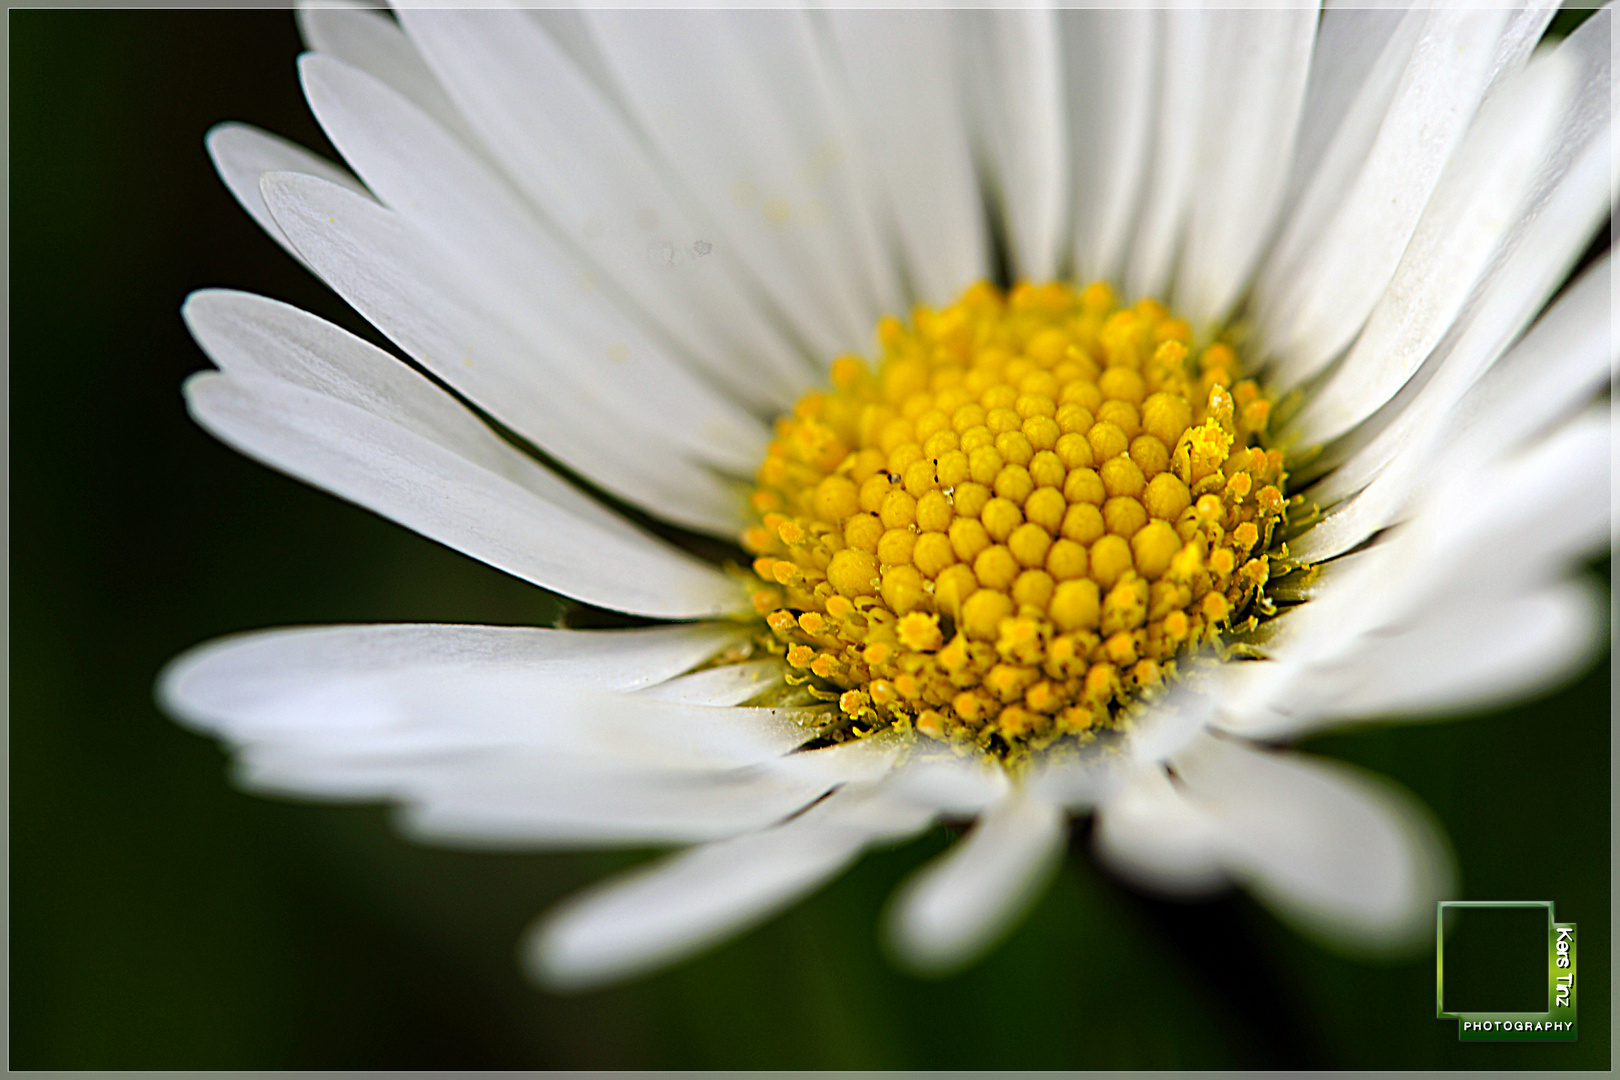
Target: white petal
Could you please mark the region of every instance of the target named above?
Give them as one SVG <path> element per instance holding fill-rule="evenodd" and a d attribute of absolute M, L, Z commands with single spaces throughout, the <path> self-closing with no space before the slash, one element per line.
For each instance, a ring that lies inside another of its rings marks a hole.
<path fill-rule="evenodd" d="M 747 284 L 751 273 L 728 238 L 693 208 L 666 176 L 603 85 L 605 69 L 579 13 L 411 9 L 400 14 L 406 28 L 513 181 L 566 241 L 593 260 L 607 282 L 616 284 L 716 380 L 757 405 L 782 408 L 797 396 L 814 369 L 765 315 L 765 305 Z"/>
<path fill-rule="evenodd" d="M 629 691 L 659 683 L 691 668 L 738 641 L 743 631 L 723 623 L 694 623 L 642 629 L 582 631 L 440 624 L 355 625 L 276 630 L 225 637 L 183 654 L 164 672 L 159 692 L 166 706 L 187 717 L 220 718 L 270 707 L 273 702 L 322 681 L 358 677 L 375 677 L 427 668 L 470 676 L 512 668 L 543 678 Z"/>
<path fill-rule="evenodd" d="M 636 541 L 646 536 L 621 517 L 513 448 L 446 393 L 390 355 L 311 314 L 264 297 L 227 290 L 203 290 L 189 296 L 181 311 L 188 328 L 204 351 L 226 374 L 279 380 L 359 408 L 434 442 L 492 473 L 512 481 L 571 514 Z"/>
<path fill-rule="evenodd" d="M 1313 53 L 1287 194 L 1284 201 L 1285 215 L 1290 213 L 1321 162 L 1340 127 L 1379 66 L 1380 58 L 1408 14 L 1398 9 L 1349 8 L 1330 4 L 1323 10 Z M 1386 80 L 1390 94 L 1394 90 L 1394 79 Z"/>
<path fill-rule="evenodd" d="M 220 176 L 239 203 L 274 240 L 302 263 L 309 265 L 288 240 L 269 212 L 260 190 L 260 178 L 267 171 L 285 171 L 305 173 L 339 184 L 361 195 L 368 195 L 362 184 L 346 170 L 288 141 L 246 124 L 230 122 L 217 125 L 208 132 L 206 146 Z"/>
<path fill-rule="evenodd" d="M 1413 799 L 1387 782 L 1342 764 L 1299 754 L 1263 751 L 1229 739 L 1206 738 L 1196 750 L 1176 759 L 1181 799 L 1209 822 L 1222 866 L 1286 918 L 1334 942 L 1367 949 L 1402 949 L 1423 941 L 1432 928 L 1435 901 L 1448 895 L 1455 876 L 1450 856 L 1430 816 Z"/>
<path fill-rule="evenodd" d="M 1059 14 L 1065 52 L 1064 67 L 1073 172 L 1074 276 L 1079 283 L 1100 279 L 1119 280 L 1131 236 L 1131 226 L 1147 166 L 1156 89 L 1156 55 L 1161 25 L 1151 10 L 1065 10 Z"/>
<path fill-rule="evenodd" d="M 1285 388 L 1320 370 L 1351 340 L 1386 287 L 1445 166 L 1510 46 L 1517 47 L 1511 30 L 1519 24 L 1502 11 L 1432 11 L 1365 159 L 1331 217 L 1313 239 L 1309 250 L 1272 292 L 1268 286 L 1261 316 L 1267 351 L 1277 359 L 1276 377 Z"/>
<path fill-rule="evenodd" d="M 190 724 L 228 738 L 241 749 L 240 781 L 254 790 L 342 799 L 396 798 L 411 803 L 406 827 L 430 839 L 546 845 L 694 841 L 764 826 L 798 809 L 843 779 L 837 769 L 795 772 L 760 769 L 807 736 L 771 710 L 673 709 L 570 685 L 637 686 L 690 666 L 737 640 L 735 628 L 713 625 L 588 632 L 428 625 L 317 628 L 245 635 L 208 644 L 179 658 L 163 675 L 159 693 L 166 707 Z"/>
<path fill-rule="evenodd" d="M 420 533 L 524 579 L 599 606 L 656 617 L 691 618 L 728 612 L 738 608 L 737 586 L 705 564 L 645 535 L 634 540 L 568 512 L 563 506 L 405 427 L 339 400 L 274 379 L 201 373 L 186 382 L 185 394 L 192 417 L 208 431 L 245 454 L 385 516 Z"/>
<path fill-rule="evenodd" d="M 1063 62 L 1056 11 L 1047 7 L 973 11 L 957 21 L 964 38 L 961 49 L 971 63 L 985 155 L 1007 227 L 1013 278 L 1038 282 L 1052 279 L 1066 244 L 1068 153 Z"/>
<path fill-rule="evenodd" d="M 1586 667 L 1604 640 L 1604 613 L 1600 595 L 1584 584 L 1560 583 L 1495 603 L 1474 602 L 1443 609 L 1397 633 L 1370 642 L 1348 662 L 1320 675 L 1308 675 L 1303 692 L 1319 700 L 1323 719 L 1350 719 L 1400 714 L 1456 713 L 1487 707 L 1499 708 L 1551 688 Z"/>
<path fill-rule="evenodd" d="M 1608 42 L 1587 31 L 1590 20 L 1559 46 L 1559 52 L 1579 64 L 1578 94 L 1559 136 L 1559 145 L 1538 185 L 1530 206 L 1504 242 L 1503 250 L 1460 321 L 1425 367 L 1395 399 L 1311 468 L 1336 467 L 1314 496 L 1329 503 L 1361 488 L 1399 453 L 1428 453 L 1421 431 L 1435 427 L 1460 396 L 1539 312 L 1565 278 L 1608 211 L 1611 163 L 1608 145 L 1610 106 L 1607 93 L 1610 71 Z"/>
<path fill-rule="evenodd" d="M 419 839 L 462 846 L 555 849 L 562 846 L 653 845 L 715 841 L 771 826 L 798 812 L 827 792 L 828 784 L 787 778 L 766 769 L 719 772 L 635 774 L 585 768 L 559 769 L 559 763 L 510 754 L 482 759 L 468 768 L 435 771 L 429 782 L 410 785 L 410 803 L 400 817 L 402 828 Z"/>
<path fill-rule="evenodd" d="M 1224 11 L 1208 14 L 1210 39 L 1197 177 L 1175 291 L 1178 309 L 1197 328 L 1208 327 L 1223 319 L 1243 291 L 1270 231 L 1284 193 L 1303 103 L 1318 18 L 1314 7 L 1253 12 Z"/>
<path fill-rule="evenodd" d="M 300 32 L 310 49 L 363 71 L 387 85 L 432 117 L 434 121 L 475 149 L 480 147 L 467 123 L 398 24 L 383 11 L 348 4 L 334 5 L 328 0 L 300 0 L 295 10 Z"/>
<path fill-rule="evenodd" d="M 1366 326 L 1348 354 L 1287 429 L 1306 444 L 1330 440 L 1372 414 L 1402 387 L 1440 340 L 1515 223 L 1539 173 L 1556 147 L 1555 136 L 1578 87 L 1576 66 L 1561 51 L 1543 54 L 1488 99 L 1441 177 L 1382 299 L 1373 307 Z"/>
<path fill-rule="evenodd" d="M 1431 477 L 1474 470 L 1518 448 L 1524 440 L 1589 398 L 1607 378 L 1616 354 L 1608 323 L 1608 267 L 1606 257 L 1564 295 L 1519 344 L 1469 394 L 1462 391 L 1488 354 L 1489 337 L 1504 337 L 1505 326 L 1488 323 L 1483 313 L 1447 360 L 1447 364 L 1391 425 L 1309 493 L 1311 497 L 1328 503 L 1356 492 L 1290 546 L 1296 557 L 1308 561 L 1326 559 L 1350 548 L 1398 519 L 1431 482 Z M 1606 145 L 1589 157 L 1587 181 L 1603 181 L 1608 157 Z M 1550 274 L 1540 282 L 1548 289 L 1554 286 Z"/>
<path fill-rule="evenodd" d="M 1097 809 L 1093 831 L 1093 844 L 1098 857 L 1120 875 L 1150 890 L 1171 895 L 1202 895 L 1218 889 L 1230 881 L 1218 856 L 1216 827 L 1183 798 L 1160 763 L 1153 762 L 1135 765 L 1118 791 Z"/>
<path fill-rule="evenodd" d="M 950 303 L 969 282 L 988 276 L 988 243 L 982 215 L 982 204 L 962 115 L 951 14 L 934 10 L 882 11 L 835 8 L 828 15 L 851 92 L 852 104 L 877 172 L 890 203 L 907 269 L 918 299 L 938 307 Z"/>
<path fill-rule="evenodd" d="M 1346 722 L 1396 715 L 1406 722 L 1418 717 L 1442 718 L 1486 707 L 1501 707 L 1548 690 L 1585 668 L 1604 639 L 1600 600 L 1586 585 L 1564 582 L 1497 596 L 1461 597 L 1414 622 L 1363 637 L 1353 651 L 1334 662 L 1312 665 L 1258 664 L 1245 667 L 1274 667 L 1272 681 L 1262 689 L 1247 686 L 1242 708 L 1221 720 L 1222 728 L 1258 738 L 1290 738 Z"/>
<path fill-rule="evenodd" d="M 579 288 L 583 267 L 553 242 L 509 189 L 430 118 L 380 82 L 329 57 L 307 56 L 299 63 L 307 100 L 329 136 L 381 200 L 421 229 L 452 257 L 480 297 L 528 340 L 547 343 L 533 355 L 532 366 L 551 383 L 579 382 L 582 396 L 595 390 L 614 401 L 618 415 L 638 433 L 653 430 L 694 458 L 746 475 L 764 455 L 765 433 L 759 422 L 684 368 L 603 293 Z"/>
<path fill-rule="evenodd" d="M 1060 861 L 1067 837 L 1067 818 L 1060 808 L 1016 791 L 983 814 L 967 835 L 945 854 L 921 870 L 897 895 L 891 918 L 891 934 L 900 953 L 911 966 L 925 973 L 940 974 L 960 967 L 979 957 L 1005 933 L 1032 903 Z"/>
<path fill-rule="evenodd" d="M 1352 628 L 1400 618 L 1452 590 L 1468 591 L 1545 580 L 1600 548 L 1607 534 L 1608 455 L 1612 439 L 1607 416 L 1597 409 L 1567 423 L 1539 443 L 1504 460 L 1473 469 L 1455 469 L 1418 501 L 1401 529 L 1373 549 L 1375 555 L 1301 612 L 1307 623 L 1327 640 Z"/>
<path fill-rule="evenodd" d="M 1606 252 L 1557 302 L 1519 346 L 1490 370 L 1456 406 L 1452 423 L 1458 435 L 1447 452 L 1445 464 L 1479 462 L 1518 449 L 1525 440 L 1597 393 L 1620 354 L 1620 342 L 1609 333 L 1607 300 L 1612 286 L 1610 257 Z"/>
<path fill-rule="evenodd" d="M 1311 256 L 1355 183 L 1373 147 L 1419 41 L 1426 30 L 1432 32 L 1427 11 L 1387 12 L 1397 20 L 1386 35 L 1378 25 L 1367 36 L 1377 43 L 1377 55 L 1367 58 L 1356 52 L 1347 58 L 1368 65 L 1364 72 L 1350 71 L 1342 84 L 1343 100 L 1331 100 L 1323 106 L 1328 115 L 1317 115 L 1315 100 L 1308 97 L 1300 137 L 1301 141 L 1287 205 L 1275 242 L 1263 261 L 1255 289 L 1256 310 L 1265 321 L 1283 318 L 1288 312 L 1276 308 L 1273 300 L 1288 288 L 1304 260 Z M 1327 37 L 1329 29 L 1352 19 L 1359 24 L 1387 13 L 1336 9 L 1326 12 L 1315 56 L 1324 65 L 1340 54 Z M 1354 31 L 1342 30 L 1337 37 L 1354 36 Z"/>
<path fill-rule="evenodd" d="M 1010 783 L 1004 769 L 983 759 L 962 759 L 950 754 L 919 755 L 898 771 L 888 788 L 895 798 L 932 808 L 951 817 L 973 817 L 989 806 L 1006 798 Z"/>
<path fill-rule="evenodd" d="M 783 825 L 685 852 L 607 883 L 561 906 L 533 928 L 526 949 L 537 978 L 557 988 L 579 989 L 630 976 L 689 956 L 758 922 L 822 884 L 852 862 L 866 845 L 877 839 L 908 835 L 927 826 L 927 814 L 898 815 L 875 804 L 868 792 L 845 788 Z"/>
<path fill-rule="evenodd" d="M 519 434 L 602 487 L 669 520 L 720 535 L 734 535 L 744 522 L 741 492 L 704 467 L 672 451 L 650 457 L 633 429 L 602 421 L 614 417 L 618 404 L 606 393 L 584 394 L 579 385 L 551 381 L 534 355 L 537 344 L 521 337 L 463 287 L 441 251 L 400 216 L 320 181 L 285 173 L 267 175 L 263 183 L 268 205 L 291 240 L 336 291 L 419 362 Z"/>
<path fill-rule="evenodd" d="M 1156 116 L 1149 169 L 1124 278 L 1127 296 L 1164 295 L 1170 284 L 1174 260 L 1185 231 L 1186 219 L 1195 181 L 1201 130 L 1205 72 L 1210 42 L 1209 13 L 1197 9 L 1159 12 L 1162 46 L 1159 60 Z"/>
<path fill-rule="evenodd" d="M 567 777 L 597 776 L 603 798 L 615 798 L 614 785 L 649 783 L 649 777 L 757 769 L 775 762 L 811 737 L 803 710 L 707 707 L 665 702 L 571 682 L 594 668 L 609 676 L 639 650 L 654 675 L 698 653 L 704 635 L 663 631 L 603 644 L 604 656 L 591 657 L 597 633 L 570 633 L 588 643 L 543 637 L 544 632 L 476 628 L 408 627 L 294 632 L 227 640 L 185 655 L 163 676 L 164 703 L 188 723 L 245 748 L 249 765 L 270 770 L 285 790 L 350 797 L 429 799 L 485 778 L 496 788 L 503 776 L 554 784 Z M 833 769 L 772 775 L 825 789 L 841 779 Z M 559 676 L 558 667 L 570 652 L 584 657 Z M 325 645 L 344 658 L 337 663 L 318 653 Z"/>
<path fill-rule="evenodd" d="M 1498 647 L 1492 642 L 1467 645 L 1487 631 L 1512 635 L 1514 618 L 1528 619 L 1526 657 L 1540 655 L 1549 678 L 1559 677 L 1578 656 L 1565 647 L 1563 662 L 1549 657 L 1571 639 L 1581 614 L 1577 600 L 1527 600 L 1577 560 L 1588 557 L 1608 537 L 1609 418 L 1601 412 L 1578 418 L 1535 447 L 1491 467 L 1461 474 L 1428 497 L 1411 519 L 1323 586 L 1310 603 L 1294 608 L 1266 645 L 1273 662 L 1233 666 L 1222 696 L 1223 726 L 1266 737 L 1293 732 L 1332 712 L 1335 689 L 1322 689 L 1323 673 L 1343 669 L 1347 680 L 1382 680 L 1384 667 L 1376 660 L 1388 637 L 1404 635 L 1437 619 L 1433 648 L 1444 653 L 1460 640 L 1462 649 Z M 1476 677 L 1479 684 L 1505 694 L 1515 685 L 1533 689 L 1532 669 L 1504 663 L 1498 675 Z M 1414 697 L 1423 697 L 1426 684 L 1449 685 L 1445 671 L 1434 671 L 1412 683 Z M 1431 663 L 1474 664 L 1469 658 L 1427 653 Z M 1414 639 L 1407 651 L 1419 653 L 1426 647 Z M 1520 602 L 1531 606 L 1516 616 L 1511 609 Z M 1358 667 L 1364 651 L 1376 658 Z"/>
<path fill-rule="evenodd" d="M 710 841 L 769 826 L 786 819 L 841 785 L 884 780 L 899 747 L 879 748 L 877 738 L 817 750 L 782 753 L 801 732 L 786 727 L 787 743 L 745 729 L 750 723 L 770 727 L 779 718 L 765 710 L 713 710 L 643 717 L 656 724 L 626 727 L 616 715 L 618 703 L 599 695 L 580 699 L 593 710 L 581 716 L 604 730 L 552 731 L 494 739 L 486 728 L 466 722 L 440 731 L 422 727 L 359 739 L 308 738 L 249 742 L 241 747 L 237 778 L 246 788 L 273 794 L 403 802 L 399 825 L 413 835 L 432 842 L 508 849 L 619 845 L 641 846 Z M 664 741 L 664 725 L 730 724 L 732 746 L 677 746 Z M 543 704 L 531 722 L 557 727 L 568 702 L 556 690 L 543 688 Z M 625 749 L 630 739 L 646 744 Z"/>
<path fill-rule="evenodd" d="M 782 685 L 783 663 L 773 658 L 742 663 L 723 665 L 663 682 L 642 691 L 643 695 L 667 701 L 721 706 L 741 704 L 774 687 Z"/>
<path fill-rule="evenodd" d="M 1121 763 L 1071 760 L 1049 760 L 1033 769 L 1025 781 L 1025 787 L 1030 797 L 1075 811 L 1089 810 L 1107 800 L 1120 786 Z"/>
<path fill-rule="evenodd" d="M 674 166 L 690 192 L 721 226 L 800 336 L 820 359 L 866 347 L 878 315 L 898 309 L 899 285 L 880 248 L 874 222 L 865 204 L 866 181 L 853 128 L 840 112 L 808 14 L 802 11 L 612 11 L 593 7 L 585 12 L 596 42 L 641 127 Z"/>
<path fill-rule="evenodd" d="M 811 749 L 799 749 L 770 761 L 764 766 L 780 776 L 799 780 L 820 781 L 824 787 L 843 784 L 883 782 L 885 799 L 889 802 L 907 803 L 894 790 L 893 777 L 896 763 L 911 746 L 911 739 L 892 733 L 879 733 L 869 737 Z"/>

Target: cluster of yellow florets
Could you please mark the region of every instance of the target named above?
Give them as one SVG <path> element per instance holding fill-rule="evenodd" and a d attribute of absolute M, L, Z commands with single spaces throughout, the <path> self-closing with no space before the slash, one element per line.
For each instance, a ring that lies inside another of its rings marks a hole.
<path fill-rule="evenodd" d="M 855 733 L 897 726 L 1006 753 L 1107 726 L 1130 695 L 1173 674 L 1176 654 L 1219 633 L 1267 582 L 1267 549 L 1284 507 L 1282 456 L 1247 445 L 1266 426 L 1269 405 L 1253 382 L 1238 382 L 1237 356 L 1225 343 L 1190 353 L 1191 330 L 1152 299 L 1121 309 L 1108 286 L 1018 285 L 1008 296 L 981 282 L 944 310 L 916 309 L 912 328 L 887 318 L 877 327 L 882 353 L 875 375 L 857 356 L 842 357 L 832 366 L 833 391 L 810 393 L 779 423 L 752 500 L 762 522 L 743 536 L 760 581 L 752 599 L 797 678 L 835 694 Z"/>

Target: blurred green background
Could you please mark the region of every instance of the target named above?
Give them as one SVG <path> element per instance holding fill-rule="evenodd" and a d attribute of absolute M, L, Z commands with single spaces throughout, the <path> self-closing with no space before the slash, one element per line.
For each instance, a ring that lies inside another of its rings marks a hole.
<path fill-rule="evenodd" d="M 376 335 L 261 234 L 215 179 L 201 141 L 211 123 L 242 118 L 332 154 L 301 100 L 292 63 L 301 46 L 287 12 L 11 12 L 11 1062 L 14 1068 L 872 1067 L 877 1068 L 1108 1067 L 1608 1068 L 1610 781 L 1608 664 L 1527 707 L 1454 722 L 1334 735 L 1311 745 L 1404 782 L 1443 820 L 1463 865 L 1463 898 L 1556 900 L 1558 916 L 1582 927 L 1582 1034 L 1577 1044 L 1458 1044 L 1455 1022 L 1435 1020 L 1433 955 L 1369 967 L 1303 942 L 1241 893 L 1200 905 L 1149 900 L 1097 871 L 1078 842 L 1059 879 L 1014 937 L 988 960 L 949 981 L 913 981 L 886 964 L 875 939 L 882 903 L 902 875 L 947 844 L 946 832 L 870 857 L 828 889 L 737 941 L 653 979 L 607 992 L 559 998 L 526 985 L 516 967 L 516 940 L 536 912 L 639 855 L 484 855 L 424 849 L 394 836 L 384 808 L 313 806 L 248 797 L 233 789 L 221 750 L 171 723 L 152 705 L 153 676 L 179 650 L 220 633 L 282 624 L 398 620 L 546 623 L 557 610 L 546 596 L 235 455 L 187 421 L 178 388 L 205 361 L 182 329 L 177 308 L 191 288 L 235 285 L 294 303 L 376 340 Z"/>

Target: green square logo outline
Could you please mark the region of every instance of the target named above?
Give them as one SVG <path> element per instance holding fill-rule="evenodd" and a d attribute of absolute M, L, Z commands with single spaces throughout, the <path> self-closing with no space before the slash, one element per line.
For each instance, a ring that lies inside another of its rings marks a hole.
<path fill-rule="evenodd" d="M 1556 923 L 1553 901 L 1442 901 L 1437 902 L 1436 968 L 1437 976 L 1437 1018 L 1459 1020 L 1459 1041 L 1576 1041 L 1578 1037 L 1576 1018 L 1576 923 Z M 1445 916 L 1447 908 L 1543 908 L 1547 915 L 1548 968 L 1547 1010 L 1543 1012 L 1491 1012 L 1447 1011 L 1444 1005 L 1444 956 Z"/>

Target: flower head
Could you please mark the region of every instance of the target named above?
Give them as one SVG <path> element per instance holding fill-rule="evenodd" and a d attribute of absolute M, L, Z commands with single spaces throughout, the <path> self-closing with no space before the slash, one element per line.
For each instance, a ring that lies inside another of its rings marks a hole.
<path fill-rule="evenodd" d="M 303 10 L 305 94 L 354 174 L 251 127 L 222 125 L 208 143 L 226 183 L 269 232 L 392 340 L 414 367 L 306 313 L 248 294 L 206 290 L 187 300 L 187 325 L 219 368 L 186 383 L 192 415 L 234 447 L 537 585 L 649 624 L 617 630 L 412 625 L 285 630 L 213 642 L 176 661 L 161 685 L 175 715 L 231 741 L 249 788 L 401 802 L 408 831 L 429 839 L 551 845 L 693 845 L 571 902 L 537 926 L 530 954 L 544 978 L 572 986 L 627 975 L 682 956 L 803 896 L 867 850 L 948 820 L 974 822 L 961 841 L 898 893 L 889 925 L 904 958 L 926 970 L 970 960 L 1007 927 L 1062 851 L 1071 814 L 1094 813 L 1097 854 L 1131 880 L 1177 893 L 1242 883 L 1305 930 L 1353 947 L 1395 947 L 1423 933 L 1452 870 L 1423 809 L 1381 780 L 1274 744 L 1344 720 L 1460 709 L 1534 691 L 1581 665 L 1600 635 L 1593 590 L 1568 575 L 1606 536 L 1607 418 L 1583 408 L 1608 381 L 1607 257 L 1559 291 L 1609 207 L 1607 11 L 1539 50 L 1551 7 L 1506 11 L 494 12 Z"/>

